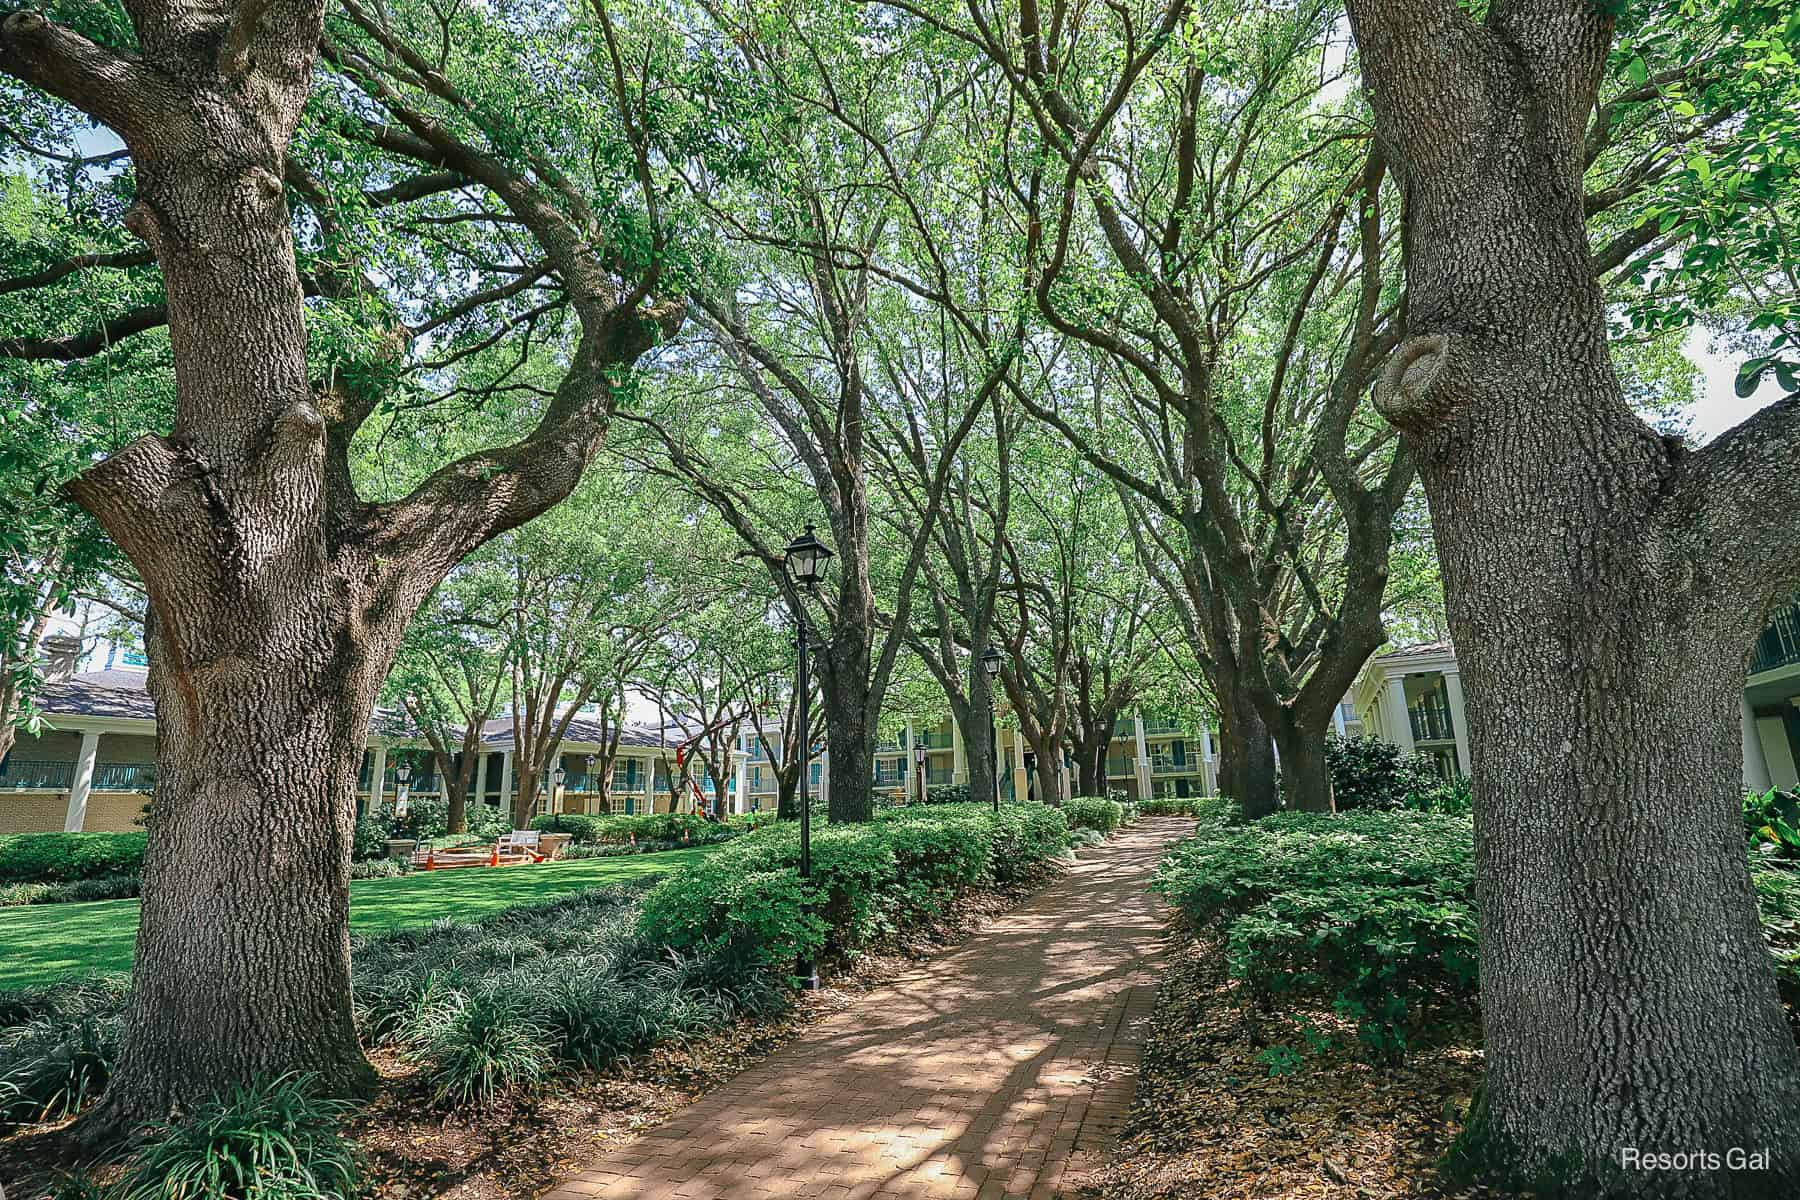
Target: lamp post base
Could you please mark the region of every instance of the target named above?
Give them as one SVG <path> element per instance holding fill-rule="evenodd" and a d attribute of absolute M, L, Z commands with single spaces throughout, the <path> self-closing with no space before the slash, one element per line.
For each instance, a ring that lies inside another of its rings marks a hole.
<path fill-rule="evenodd" d="M 799 979 L 800 990 L 811 991 L 819 990 L 820 980 L 814 963 L 810 960 L 802 959 L 797 963 L 796 972 Z"/>

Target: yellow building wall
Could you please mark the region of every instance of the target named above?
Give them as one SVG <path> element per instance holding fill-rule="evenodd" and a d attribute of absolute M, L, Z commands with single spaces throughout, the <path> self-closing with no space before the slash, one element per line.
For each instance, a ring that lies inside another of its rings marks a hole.
<path fill-rule="evenodd" d="M 62 831 L 67 811 L 67 794 L 44 792 L 24 792 L 18 793 L 0 792 L 0 835 Z"/>

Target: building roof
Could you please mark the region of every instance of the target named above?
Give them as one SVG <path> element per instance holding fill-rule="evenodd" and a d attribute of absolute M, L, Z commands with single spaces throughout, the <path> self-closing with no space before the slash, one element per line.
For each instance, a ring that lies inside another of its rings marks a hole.
<path fill-rule="evenodd" d="M 156 716 L 143 671 L 111 669 L 83 673 L 44 685 L 38 695 L 38 703 L 53 725 L 59 717 L 154 721 Z M 639 723 L 627 725 L 620 735 L 619 745 L 642 748 L 673 748 L 698 729 L 674 719 L 663 728 Z M 600 720 L 579 713 L 571 722 L 564 744 L 600 744 L 605 740 Z M 375 729 L 391 738 L 412 740 L 418 736 L 397 709 L 377 709 L 373 722 Z M 483 744 L 494 750 L 511 748 L 513 731 L 510 715 L 489 721 L 484 731 Z"/>
<path fill-rule="evenodd" d="M 694 733 L 679 722 L 671 722 L 660 730 L 656 726 L 629 722 L 619 734 L 619 746 L 624 747 L 651 748 L 674 748 Z M 565 748 L 571 745 L 601 745 L 609 740 L 606 729 L 598 718 L 578 713 L 571 721 L 563 741 Z M 484 745 L 492 749 L 510 749 L 513 745 L 513 727 L 511 716 L 503 716 L 487 722 L 483 736 Z"/>
<path fill-rule="evenodd" d="M 153 702 L 146 689 L 145 672 L 113 669 L 83 673 L 45 684 L 37 695 L 37 704 L 54 724 L 57 717 L 80 717 L 153 721 L 155 717 Z"/>

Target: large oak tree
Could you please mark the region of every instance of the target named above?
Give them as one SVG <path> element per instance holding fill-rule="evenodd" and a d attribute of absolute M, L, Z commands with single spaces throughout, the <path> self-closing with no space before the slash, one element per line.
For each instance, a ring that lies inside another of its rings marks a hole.
<path fill-rule="evenodd" d="M 158 783 L 125 1045 L 105 1099 L 88 1122 L 96 1136 L 155 1118 L 255 1076 L 309 1070 L 332 1090 L 351 1091 L 371 1079 L 350 1019 L 347 874 L 357 772 L 372 706 L 409 616 L 454 563 L 482 542 L 567 496 L 599 447 L 626 371 L 683 313 L 681 303 L 657 305 L 667 242 L 643 136 L 634 50 L 603 7 L 571 24 L 581 51 L 536 65 L 544 120 L 517 125 L 518 94 L 490 88 L 495 55 L 517 29 L 506 6 L 459 11 L 414 44 L 406 5 L 369 12 L 349 2 L 327 32 L 323 0 L 254 0 L 222 4 L 127 0 L 121 9 L 73 8 L 85 32 L 28 10 L 0 19 L 0 69 L 119 137 L 131 165 L 125 225 L 155 259 L 162 300 L 95 319 L 92 336 L 6 349 L 74 358 L 137 331 L 166 326 L 177 389 L 171 430 L 140 438 L 76 478 L 67 488 L 131 558 L 148 592 L 149 687 L 159 716 Z M 403 496 L 372 502 L 352 482 L 350 447 L 428 331 L 546 278 L 571 321 L 561 371 L 522 438 L 444 463 Z M 296 228 L 311 249 L 328 249 L 341 197 L 353 208 L 421 199 L 459 187 L 466 220 L 520 230 L 528 258 L 502 287 L 459 294 L 442 278 L 404 304 L 349 256 L 320 255 L 303 278 L 296 259 Z M 379 158 L 387 187 L 345 191 L 307 168 L 291 143 L 310 102 L 322 44 L 332 67 L 331 120 L 317 126 Z M 308 295 L 364 298 L 376 353 L 319 376 L 308 356 Z M 66 275 L 118 263 L 72 262 Z M 589 204 L 584 184 L 612 198 Z M 579 180 L 554 164 L 583 163 Z"/>
<path fill-rule="evenodd" d="M 1614 7 L 1581 0 L 1496 0 L 1479 20 L 1450 0 L 1351 0 L 1349 8 L 1383 153 L 1406 196 L 1410 335 L 1387 364 L 1377 404 L 1404 433 L 1429 495 L 1448 608 L 1466 688 L 1474 771 L 1486 1078 L 1463 1146 L 1479 1164 L 1592 1192 L 1651 1196 L 1788 1196 L 1800 1191 L 1800 1059 L 1777 997 L 1743 850 L 1739 713 L 1751 640 L 1796 585 L 1794 459 L 1800 444 L 1800 395 L 1776 402 L 1697 451 L 1652 429 L 1633 411 L 1620 387 L 1589 235 L 1585 177 L 1613 113 L 1597 107 L 1614 38 Z M 1768 1148 L 1767 1171 L 1625 1171 L 1623 1147 L 1670 1152 Z"/>

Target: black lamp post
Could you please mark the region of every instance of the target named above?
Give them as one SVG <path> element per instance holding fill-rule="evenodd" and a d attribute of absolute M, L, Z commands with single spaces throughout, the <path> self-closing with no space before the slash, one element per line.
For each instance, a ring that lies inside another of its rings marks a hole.
<path fill-rule="evenodd" d="M 796 620 L 798 731 L 801 759 L 799 785 L 801 836 L 800 878 L 804 889 L 811 879 L 809 778 L 810 768 L 810 686 L 808 674 L 806 613 L 802 604 L 796 602 L 795 615 Z M 784 565 L 795 588 L 814 589 L 822 578 L 826 562 L 834 552 L 817 538 L 813 524 L 808 523 L 804 533 L 789 543 L 784 558 Z M 819 985 L 816 965 L 808 954 L 800 959 L 796 968 L 803 989 L 816 990 Z"/>
<path fill-rule="evenodd" d="M 998 772 L 997 729 L 994 690 L 1002 666 L 1002 655 L 991 643 L 982 654 L 982 662 L 989 680 L 990 732 L 990 758 L 993 792 L 993 805 L 995 813 L 999 813 L 1000 782 Z"/>
<path fill-rule="evenodd" d="M 927 751 L 922 739 L 914 741 L 913 754 L 915 766 L 917 796 L 922 804 L 927 800 L 927 784 L 926 780 L 927 764 Z"/>

